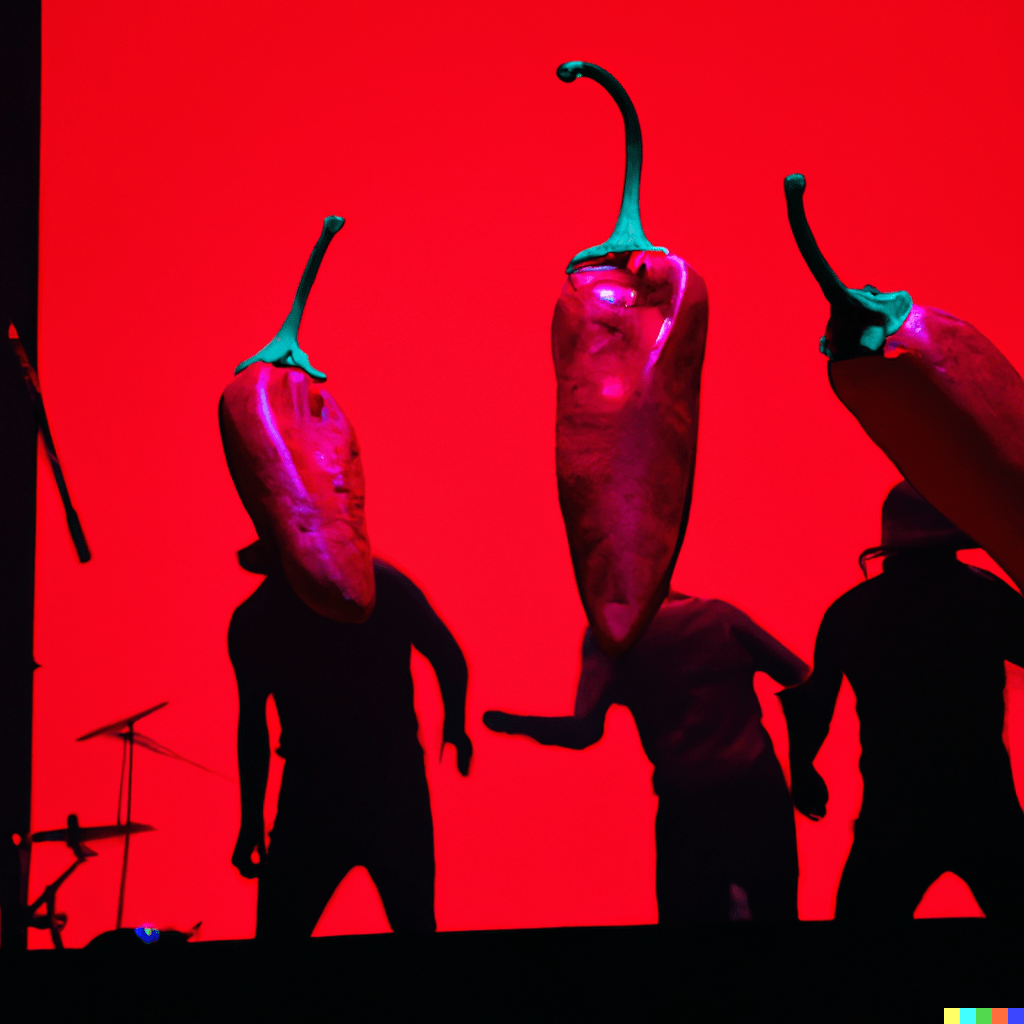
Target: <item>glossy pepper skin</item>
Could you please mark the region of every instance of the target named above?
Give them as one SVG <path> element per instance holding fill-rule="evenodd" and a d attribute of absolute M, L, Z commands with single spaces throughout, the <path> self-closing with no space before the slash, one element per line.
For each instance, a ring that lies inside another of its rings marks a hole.
<path fill-rule="evenodd" d="M 665 599 L 688 521 L 696 453 L 700 387 L 708 317 L 707 290 L 701 277 L 679 257 L 649 243 L 640 227 L 638 197 L 641 151 L 639 126 L 633 106 L 620 84 L 602 68 L 573 61 L 557 69 L 564 82 L 591 76 L 611 92 L 623 113 L 627 135 L 627 170 L 619 221 L 609 242 L 580 253 L 571 263 L 552 321 L 552 351 L 557 383 L 556 464 L 559 498 L 579 593 L 598 644 L 611 655 L 621 655 L 638 640 Z"/>
<path fill-rule="evenodd" d="M 822 257 L 805 218 L 802 199 L 806 181 L 798 174 L 785 179 L 790 222 L 802 254 L 831 304 L 831 315 L 820 347 L 829 357 L 828 371 L 831 388 L 874 441 L 920 494 L 980 545 L 1024 590 L 1024 380 L 997 347 L 973 326 L 941 310 L 915 304 L 906 292 L 882 294 L 870 286 L 858 291 L 845 288 Z"/>
<path fill-rule="evenodd" d="M 273 342 L 241 365 L 220 399 L 219 418 L 225 453 L 236 488 L 262 542 L 280 558 L 287 579 L 300 599 L 317 613 L 340 622 L 365 622 L 374 608 L 375 592 L 372 556 L 365 520 L 365 485 L 359 447 L 353 427 L 324 384 L 325 375 L 311 367 L 296 338 L 306 299 L 326 248 L 344 222 L 341 218 L 326 218 L 322 234 L 306 268 L 290 316 Z"/>

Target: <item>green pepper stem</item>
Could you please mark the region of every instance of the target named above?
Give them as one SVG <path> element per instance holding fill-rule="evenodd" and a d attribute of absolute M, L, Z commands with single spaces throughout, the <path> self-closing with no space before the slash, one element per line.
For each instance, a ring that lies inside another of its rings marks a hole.
<path fill-rule="evenodd" d="M 325 219 L 321 234 L 309 258 L 301 279 L 289 314 L 284 323 L 273 339 L 257 353 L 239 365 L 235 370 L 236 375 L 255 362 L 267 362 L 277 366 L 293 366 L 303 370 L 316 380 L 326 380 L 326 374 L 313 368 L 310 364 L 308 355 L 299 346 L 297 335 L 307 300 L 325 253 L 333 238 L 346 222 L 343 217 L 329 216 Z"/>
<path fill-rule="evenodd" d="M 581 77 L 591 78 L 607 90 L 618 105 L 624 121 L 626 145 L 626 164 L 621 206 L 614 231 L 606 242 L 578 253 L 568 264 L 567 273 L 583 261 L 611 253 L 653 250 L 668 253 L 667 249 L 653 245 L 646 237 L 641 225 L 639 206 L 639 190 L 642 160 L 642 135 L 636 110 L 624 88 L 608 71 L 592 63 L 580 61 L 570 61 L 559 66 L 556 72 L 560 80 L 569 83 Z"/>
<path fill-rule="evenodd" d="M 845 341 L 822 339 L 821 350 L 832 358 L 848 358 L 869 352 L 881 353 L 885 339 L 895 333 L 905 321 L 913 306 L 912 297 L 905 291 L 883 293 L 870 285 L 854 290 L 845 287 L 824 258 L 809 227 L 803 205 L 803 194 L 807 183 L 801 174 L 793 174 L 784 179 L 789 222 L 800 252 L 831 306 L 832 319 L 846 322 Z"/>
<path fill-rule="evenodd" d="M 784 183 L 789 223 L 800 253 L 830 305 L 844 308 L 852 308 L 856 305 L 851 299 L 846 288 L 823 256 L 808 223 L 803 202 L 806 180 L 802 174 L 791 174 L 785 178 Z"/>

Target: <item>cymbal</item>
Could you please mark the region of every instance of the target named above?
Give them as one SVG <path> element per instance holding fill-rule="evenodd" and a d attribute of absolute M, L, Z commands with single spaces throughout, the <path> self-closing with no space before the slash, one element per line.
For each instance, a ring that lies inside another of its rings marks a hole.
<path fill-rule="evenodd" d="M 166 706 L 170 702 L 164 701 L 137 714 L 99 728 L 77 738 L 77 741 L 87 740 L 105 734 L 117 732 L 132 725 L 138 720 L 149 715 Z"/>
<path fill-rule="evenodd" d="M 104 826 L 80 827 L 76 829 L 61 829 L 38 832 L 30 836 L 30 842 L 59 842 L 99 840 L 150 831 L 154 831 L 156 827 L 146 824 L 133 822 L 128 824 L 121 824 Z"/>

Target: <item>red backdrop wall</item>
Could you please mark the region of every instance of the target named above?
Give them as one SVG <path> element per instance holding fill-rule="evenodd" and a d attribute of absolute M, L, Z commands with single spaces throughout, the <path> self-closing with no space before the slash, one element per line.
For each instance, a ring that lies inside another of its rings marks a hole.
<path fill-rule="evenodd" d="M 583 626 L 555 492 L 549 323 L 568 257 L 609 235 L 622 186 L 622 123 L 611 99 L 592 82 L 559 83 L 553 71 L 565 59 L 587 59 L 613 70 L 633 96 L 646 134 L 642 204 L 648 236 L 685 257 L 709 283 L 711 310 L 693 515 L 674 581 L 681 590 L 734 601 L 808 660 L 823 609 L 858 580 L 857 553 L 878 540 L 880 500 L 899 476 L 830 392 L 817 344 L 828 310 L 788 233 L 781 179 L 794 170 L 808 175 L 808 214 L 825 250 L 848 283 L 901 289 L 972 321 L 1024 368 L 1019 316 L 1021 258 L 1020 5 L 1008 3 L 559 3 L 473 4 L 224 2 L 146 4 L 101 0 L 88 4 L 44 3 L 43 41 L 40 368 L 50 419 L 95 560 L 77 565 L 48 468 L 40 463 L 33 828 L 57 828 L 71 810 L 87 825 L 115 819 L 120 749 L 116 740 L 73 741 L 94 726 L 169 699 L 144 730 L 181 753 L 233 777 L 237 698 L 224 640 L 231 611 L 259 582 L 236 566 L 235 551 L 255 537 L 226 472 L 216 422 L 217 399 L 236 365 L 277 331 L 326 213 L 349 219 L 324 261 L 301 339 L 356 426 L 363 447 L 372 544 L 420 583 L 462 644 L 471 669 L 468 719 L 477 754 L 468 780 L 457 776 L 450 752 L 439 764 L 440 702 L 429 666 L 418 658 L 414 672 L 437 834 L 437 916 L 443 930 L 655 921 L 652 773 L 627 711 L 613 709 L 604 741 L 580 754 L 486 733 L 479 718 L 487 707 L 558 714 L 571 709 Z M 229 865 L 238 819 L 237 784 L 141 750 L 137 756 L 134 816 L 159 829 L 133 841 L 125 922 L 185 928 L 200 920 L 205 939 L 252 935 L 256 889 Z M 855 702 L 844 687 L 831 736 L 817 761 L 833 792 L 827 819 L 799 822 L 802 917 L 829 918 L 860 797 Z M 70 945 L 114 926 L 121 847 L 109 841 L 60 891 Z M 367 875 L 355 871 L 336 894 L 317 933 L 384 930 L 388 925 Z M 918 914 L 979 913 L 965 886 L 948 875 L 930 891 Z M 70 860 L 66 849 L 42 844 L 33 851 L 32 896 Z M 1007 737 L 1018 773 L 1024 756 L 1024 697 L 1011 678 Z M 785 762 L 785 727 L 768 681 L 757 684 L 777 751 Z"/>

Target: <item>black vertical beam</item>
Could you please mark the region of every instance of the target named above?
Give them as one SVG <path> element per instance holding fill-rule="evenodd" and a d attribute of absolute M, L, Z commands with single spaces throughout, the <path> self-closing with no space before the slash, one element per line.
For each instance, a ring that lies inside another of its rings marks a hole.
<path fill-rule="evenodd" d="M 38 255 L 41 36 L 41 0 L 10 0 L 0 4 L 0 946 L 6 949 L 26 947 L 26 930 L 22 908 L 26 905 L 32 769 L 33 625 L 36 503 L 37 424 L 18 363 L 6 336 L 12 322 L 32 363 L 37 364 Z"/>

